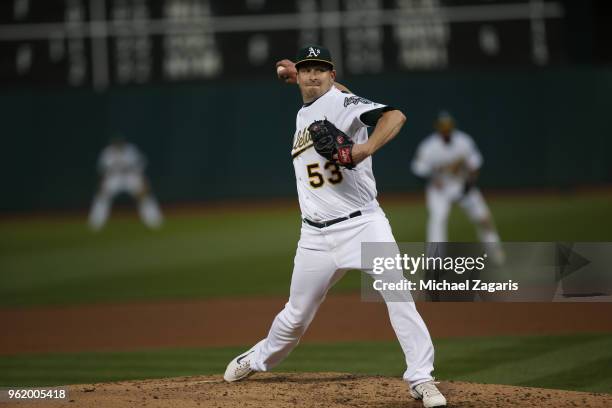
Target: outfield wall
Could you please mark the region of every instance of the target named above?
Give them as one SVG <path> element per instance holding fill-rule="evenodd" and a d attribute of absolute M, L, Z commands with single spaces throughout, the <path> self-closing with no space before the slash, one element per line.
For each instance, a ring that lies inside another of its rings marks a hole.
<path fill-rule="evenodd" d="M 3 189 L 0 210 L 20 210 L 86 207 L 96 185 L 95 163 L 98 153 L 114 132 L 119 131 L 142 148 L 149 160 L 148 172 L 161 202 L 247 197 L 289 196 L 296 194 L 290 155 L 295 113 L 301 105 L 296 87 L 284 85 L 271 78 L 228 82 L 203 82 L 191 84 L 116 88 L 100 94 L 86 89 L 4 89 L 0 94 L 0 106 L 3 113 L 3 156 L 0 165 Z M 612 183 L 612 135 L 607 121 L 612 91 L 612 69 L 584 69 L 472 72 L 417 73 L 399 76 L 363 76 L 341 80 L 357 94 L 401 108 L 409 120 L 396 140 L 375 157 L 375 167 L 380 191 L 409 191 L 419 188 L 419 181 L 410 174 L 410 161 L 418 141 L 430 132 L 433 119 L 440 108 L 449 109 L 456 117 L 460 128 L 473 135 L 485 157 L 480 185 L 496 188 L 536 187 L 570 187 L 574 185 Z"/>

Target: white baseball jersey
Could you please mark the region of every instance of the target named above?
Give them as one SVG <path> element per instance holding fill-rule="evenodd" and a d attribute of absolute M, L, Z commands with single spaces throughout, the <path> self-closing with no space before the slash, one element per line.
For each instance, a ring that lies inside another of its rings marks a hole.
<path fill-rule="evenodd" d="M 412 163 L 412 169 L 415 174 L 421 177 L 433 177 L 437 178 L 445 184 L 450 185 L 463 184 L 468 173 L 453 174 L 439 170 L 459 160 L 463 159 L 469 170 L 475 170 L 481 167 L 483 159 L 472 138 L 464 132 L 454 129 L 447 144 L 438 133 L 433 133 L 423 140 L 417 149 L 415 157 Z"/>
<path fill-rule="evenodd" d="M 363 113 L 386 106 L 351 94 L 344 93 L 333 86 L 329 91 L 314 101 L 305 105 L 299 110 L 296 120 L 296 129 L 293 141 L 292 154 L 302 217 L 317 222 L 330 220 L 346 216 L 353 212 L 371 205 L 376 205 L 376 185 L 372 169 L 372 161 L 370 156 L 351 170 L 336 165 L 317 153 L 314 148 L 308 128 L 314 121 L 327 119 L 348 136 L 356 144 L 365 143 L 368 138 L 367 125 L 361 121 L 360 117 Z"/>
<path fill-rule="evenodd" d="M 116 175 L 123 175 L 133 173 L 140 173 L 144 170 L 145 164 L 145 159 L 137 148 L 133 144 L 126 143 L 121 146 L 111 145 L 106 147 L 101 153 L 98 162 L 98 168 L 101 173 L 108 177 Z"/>

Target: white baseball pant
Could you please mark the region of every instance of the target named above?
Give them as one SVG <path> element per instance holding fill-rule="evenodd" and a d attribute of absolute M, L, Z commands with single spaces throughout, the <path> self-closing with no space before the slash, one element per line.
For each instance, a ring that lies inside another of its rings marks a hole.
<path fill-rule="evenodd" d="M 102 228 L 106 222 L 110 214 L 112 202 L 115 196 L 121 193 L 125 192 L 135 197 L 146 191 L 144 177 L 138 173 L 129 173 L 125 174 L 117 174 L 105 177 L 102 182 L 101 189 L 95 197 L 89 215 L 89 221 L 90 227 L 94 230 L 98 230 Z M 152 194 L 148 193 L 139 200 L 139 213 L 141 218 L 146 225 L 151 228 L 158 228 L 164 220 L 158 204 Z"/>
<path fill-rule="evenodd" d="M 293 350 L 308 327 L 329 290 L 344 274 L 347 270 L 361 269 L 361 242 L 395 242 L 389 223 L 382 209 L 376 205 L 373 209 L 363 211 L 363 215 L 321 229 L 302 223 L 301 235 L 295 258 L 289 299 L 284 308 L 275 318 L 267 336 L 255 346 L 251 367 L 257 371 L 266 371 L 276 366 Z M 402 378 L 413 386 L 432 379 L 434 348 L 426 326 L 407 291 L 405 301 L 386 302 L 391 323 L 403 350 L 407 367 Z M 397 280 L 403 278 L 401 271 L 397 271 Z"/>
<path fill-rule="evenodd" d="M 452 205 L 456 202 L 465 212 L 473 223 L 477 224 L 490 217 L 490 211 L 479 189 L 473 187 L 466 195 L 462 197 L 462 186 L 453 186 L 442 188 L 436 188 L 433 186 L 428 186 L 426 190 L 426 198 L 429 215 L 427 227 L 427 242 L 448 242 L 448 237 L 447 230 L 448 218 Z M 477 229 L 481 242 L 499 242 L 499 237 L 494 230 L 487 229 L 477 225 Z"/>

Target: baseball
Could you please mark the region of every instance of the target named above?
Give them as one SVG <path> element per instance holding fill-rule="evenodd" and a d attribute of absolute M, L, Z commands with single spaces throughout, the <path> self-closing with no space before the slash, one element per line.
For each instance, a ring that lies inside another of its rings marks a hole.
<path fill-rule="evenodd" d="M 287 77 L 288 73 L 288 69 L 282 66 L 278 66 L 277 69 L 277 74 L 278 76 L 283 78 Z"/>

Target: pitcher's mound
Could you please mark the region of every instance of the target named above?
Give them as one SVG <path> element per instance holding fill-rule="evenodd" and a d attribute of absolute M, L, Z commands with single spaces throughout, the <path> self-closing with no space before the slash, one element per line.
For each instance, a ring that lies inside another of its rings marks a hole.
<path fill-rule="evenodd" d="M 89 407 L 96 408 L 151 407 L 200 408 L 204 407 L 253 408 L 292 407 L 356 407 L 397 408 L 422 407 L 421 403 L 412 399 L 404 382 L 399 378 L 364 376 L 339 373 L 260 373 L 245 381 L 231 384 L 225 383 L 220 376 L 203 376 L 69 386 L 69 401 L 44 402 L 44 407 Z M 448 407 L 492 408 L 497 407 L 612 407 L 612 395 L 500 385 L 491 385 L 460 382 L 442 381 L 438 386 L 448 399 Z M 41 407 L 40 403 L 22 403 L 17 406 Z"/>

